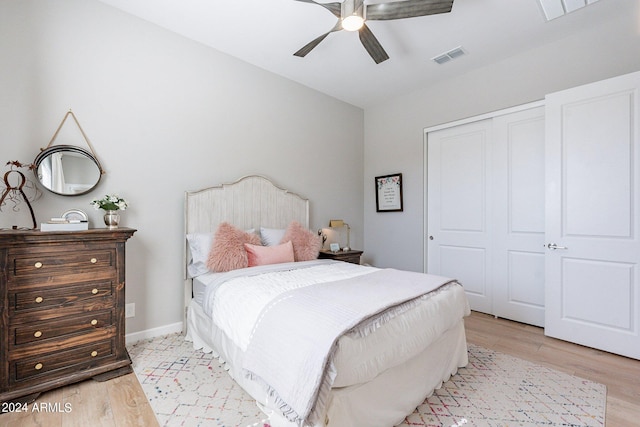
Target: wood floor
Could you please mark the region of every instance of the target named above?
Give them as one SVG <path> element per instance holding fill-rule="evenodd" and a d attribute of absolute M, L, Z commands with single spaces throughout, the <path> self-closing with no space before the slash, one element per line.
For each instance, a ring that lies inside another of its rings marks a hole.
<path fill-rule="evenodd" d="M 607 388 L 606 427 L 640 426 L 640 361 L 634 360 L 550 338 L 544 336 L 542 329 L 474 312 L 465 322 L 468 342 L 505 353 L 587 379 L 605 384 Z M 21 427 L 40 426 L 52 427 L 89 426 L 112 426 L 153 427 L 159 425 L 134 373 L 105 382 L 87 381 L 45 393 L 35 402 L 50 410 L 33 412 L 33 404 L 29 405 L 28 412 L 0 414 L 0 425 Z M 65 413 L 65 408 L 71 409 Z"/>
<path fill-rule="evenodd" d="M 468 342 L 550 367 L 583 378 L 607 385 L 606 427 L 621 427 L 640 426 L 640 361 L 573 344 L 544 336 L 543 329 L 502 319 L 496 319 L 492 316 L 474 312 L 465 322 L 465 326 Z"/>
<path fill-rule="evenodd" d="M 26 412 L 17 412 L 0 414 L 0 426 L 14 427 L 121 427 L 155 427 L 159 425 L 147 399 L 134 373 L 103 382 L 89 380 L 44 393 L 33 403 L 28 404 Z"/>

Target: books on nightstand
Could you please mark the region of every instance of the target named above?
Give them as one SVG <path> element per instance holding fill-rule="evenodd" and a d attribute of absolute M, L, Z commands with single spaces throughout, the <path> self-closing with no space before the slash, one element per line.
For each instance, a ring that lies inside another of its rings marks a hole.
<path fill-rule="evenodd" d="M 40 231 L 71 231 L 88 230 L 88 221 L 74 220 L 67 220 L 63 218 L 51 218 L 49 222 L 41 223 Z"/>

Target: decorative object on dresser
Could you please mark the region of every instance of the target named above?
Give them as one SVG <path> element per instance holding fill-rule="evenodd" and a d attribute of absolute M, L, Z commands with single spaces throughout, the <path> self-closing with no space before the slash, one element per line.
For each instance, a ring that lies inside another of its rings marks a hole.
<path fill-rule="evenodd" d="M 66 211 L 59 217 L 52 218 L 45 223 L 41 223 L 40 231 L 71 231 L 88 230 L 88 218 L 86 213 L 77 209 L 73 209 Z"/>
<path fill-rule="evenodd" d="M 104 215 L 103 217 L 105 225 L 110 229 L 117 229 L 120 221 L 120 216 L 118 212 L 119 211 L 111 210 L 107 210 Z"/>
<path fill-rule="evenodd" d="M 88 193 L 97 186 L 104 172 L 92 145 L 73 112 L 69 109 L 46 148 L 43 148 L 34 161 L 35 166 L 34 171 L 37 179 L 43 187 L 49 191 L 59 195 L 74 196 Z M 80 147 L 69 145 L 52 145 L 59 134 L 68 116 L 72 117 L 90 150 L 90 152 Z"/>
<path fill-rule="evenodd" d="M 359 250 L 344 250 L 335 252 L 328 250 L 322 250 L 319 254 L 319 259 L 332 259 L 356 264 L 360 264 L 361 254 L 362 256 L 363 251 Z"/>
<path fill-rule="evenodd" d="M 102 199 L 95 199 L 90 204 L 94 206 L 96 210 L 103 209 L 105 213 L 103 218 L 106 226 L 111 229 L 119 228 L 118 227 L 120 219 L 119 210 L 125 210 L 128 206 L 128 202 L 116 194 L 109 195 L 105 195 Z"/>
<path fill-rule="evenodd" d="M 128 227 L 115 230 L 97 229 L 82 231 L 49 232 L 6 230 L 0 232 L 0 297 L 2 301 L 0 321 L 0 402 L 27 402 L 33 400 L 42 392 L 90 378 L 105 380 L 131 372 L 131 362 L 125 346 L 125 242 L 137 231 Z"/>
<path fill-rule="evenodd" d="M 0 196 L 0 210 L 9 203 L 13 205 L 11 209 L 16 212 L 19 211 L 18 207 L 22 199 L 29 209 L 34 230 L 37 226 L 34 212 L 30 202 L 36 200 L 41 194 L 35 183 L 26 178 L 19 168 L 25 168 L 32 169 L 36 166 L 32 164 L 23 164 L 17 160 L 6 162 L 10 167 L 8 171 L 3 175 L 4 187 L 5 187 Z M 18 225 L 14 225 L 12 229 L 18 229 Z"/>

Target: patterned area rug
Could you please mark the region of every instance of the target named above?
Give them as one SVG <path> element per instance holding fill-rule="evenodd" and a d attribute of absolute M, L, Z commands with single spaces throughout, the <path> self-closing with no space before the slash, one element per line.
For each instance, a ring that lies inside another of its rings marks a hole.
<path fill-rule="evenodd" d="M 606 402 L 606 389 L 603 385 L 572 376 L 513 357 L 477 346 L 469 345 L 469 365 L 463 368 L 405 419 L 401 426 L 447 427 L 452 426 L 502 427 L 521 426 L 529 427 L 540 426 L 604 426 L 604 414 Z M 230 378 L 219 361 L 209 354 L 194 350 L 179 333 L 148 340 L 143 340 L 129 347 L 135 372 L 162 426 L 188 426 L 261 427 L 269 425 L 252 399 Z"/>

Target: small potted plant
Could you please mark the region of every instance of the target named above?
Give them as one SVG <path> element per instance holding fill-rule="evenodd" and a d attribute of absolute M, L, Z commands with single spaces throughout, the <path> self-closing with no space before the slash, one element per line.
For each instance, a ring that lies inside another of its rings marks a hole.
<path fill-rule="evenodd" d="M 102 199 L 93 200 L 90 204 L 93 205 L 96 210 L 102 209 L 105 211 L 104 218 L 105 225 L 110 229 L 114 229 L 118 227 L 120 218 L 119 211 L 124 210 L 128 207 L 127 201 L 116 194 L 109 195 L 105 195 Z"/>

